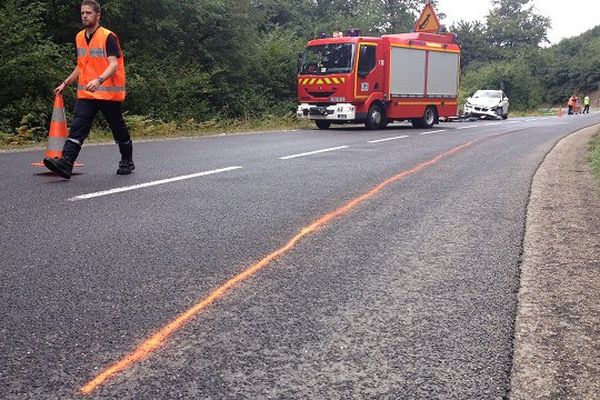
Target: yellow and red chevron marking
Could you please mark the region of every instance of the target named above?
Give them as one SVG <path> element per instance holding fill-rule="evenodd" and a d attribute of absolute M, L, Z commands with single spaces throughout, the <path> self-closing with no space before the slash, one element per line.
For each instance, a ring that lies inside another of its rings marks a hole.
<path fill-rule="evenodd" d="M 310 85 L 315 84 L 319 85 L 326 84 L 339 84 L 347 82 L 345 77 L 330 77 L 324 78 L 326 77 L 322 78 L 307 78 L 299 79 L 299 84 L 306 85 Z"/>

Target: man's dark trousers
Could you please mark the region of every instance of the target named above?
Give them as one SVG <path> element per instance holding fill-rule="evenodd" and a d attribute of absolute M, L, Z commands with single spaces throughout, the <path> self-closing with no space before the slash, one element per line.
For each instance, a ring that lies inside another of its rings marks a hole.
<path fill-rule="evenodd" d="M 77 99 L 75 106 L 73 119 L 70 130 L 69 138 L 65 143 L 63 150 L 63 158 L 73 163 L 77 157 L 83 143 L 89 134 L 92 126 L 93 121 L 98 112 L 102 113 L 107 121 L 112 132 L 115 141 L 118 145 L 123 159 L 128 160 L 132 160 L 132 144 L 129 132 L 123 117 L 123 106 L 122 102 L 102 100 L 84 99 Z"/>

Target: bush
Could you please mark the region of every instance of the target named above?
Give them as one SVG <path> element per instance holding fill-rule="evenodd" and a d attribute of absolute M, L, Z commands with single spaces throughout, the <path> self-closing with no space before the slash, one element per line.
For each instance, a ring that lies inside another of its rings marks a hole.
<path fill-rule="evenodd" d="M 2 59 L 0 66 L 0 131 L 13 134 L 23 135 L 28 138 L 37 139 L 43 138 L 47 133 L 47 128 L 52 109 L 53 89 L 65 77 L 64 66 L 69 64 L 66 48 L 54 43 L 44 35 L 43 15 L 47 9 L 41 1 L 5 0 L 0 4 L 0 52 Z"/>
<path fill-rule="evenodd" d="M 505 61 L 484 66 L 477 69 L 466 72 L 462 80 L 461 87 L 461 100 L 463 101 L 477 90 L 484 89 L 503 90 L 509 98 L 511 108 L 517 110 L 529 110 L 538 107 L 542 102 L 542 90 L 540 82 L 534 78 L 525 63 Z"/>

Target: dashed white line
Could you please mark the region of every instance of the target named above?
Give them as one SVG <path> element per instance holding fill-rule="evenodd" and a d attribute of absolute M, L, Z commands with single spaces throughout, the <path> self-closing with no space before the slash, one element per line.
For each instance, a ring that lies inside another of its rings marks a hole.
<path fill-rule="evenodd" d="M 336 147 L 324 149 L 308 152 L 297 154 L 281 157 L 280 156 L 279 160 L 287 160 L 295 158 L 307 156 L 321 153 L 344 149 L 348 148 L 350 146 L 339 146 L 337 147 Z"/>
<path fill-rule="evenodd" d="M 469 126 L 465 126 L 456 128 L 457 130 L 466 129 L 470 129 L 479 127 L 479 125 L 473 125 Z"/>
<path fill-rule="evenodd" d="M 239 169 L 244 168 L 241 166 L 234 166 L 230 167 L 197 173 L 160 180 L 148 182 L 140 184 L 96 192 L 77 196 L 69 199 L 69 201 L 73 201 L 84 200 L 99 197 L 145 188 L 190 179 Z"/>
<path fill-rule="evenodd" d="M 392 137 L 376 140 L 369 141 L 367 142 L 372 144 L 389 141 L 407 138 L 411 137 L 408 135 L 403 135 L 401 136 Z"/>
<path fill-rule="evenodd" d="M 437 133 L 448 131 L 445 129 L 440 129 L 442 130 L 438 130 L 425 132 L 420 133 L 420 135 L 427 135 Z"/>

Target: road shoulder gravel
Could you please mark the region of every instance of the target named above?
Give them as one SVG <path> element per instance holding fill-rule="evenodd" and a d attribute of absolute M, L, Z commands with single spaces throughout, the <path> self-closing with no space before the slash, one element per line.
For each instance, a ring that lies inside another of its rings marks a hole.
<path fill-rule="evenodd" d="M 528 210 L 521 270 L 521 285 L 518 297 L 519 303 L 515 329 L 515 340 L 509 399 L 595 399 L 600 391 L 600 271 L 600 187 L 594 177 L 588 159 L 590 141 L 598 126 L 582 130 L 561 140 L 548 155 L 534 177 Z"/>

